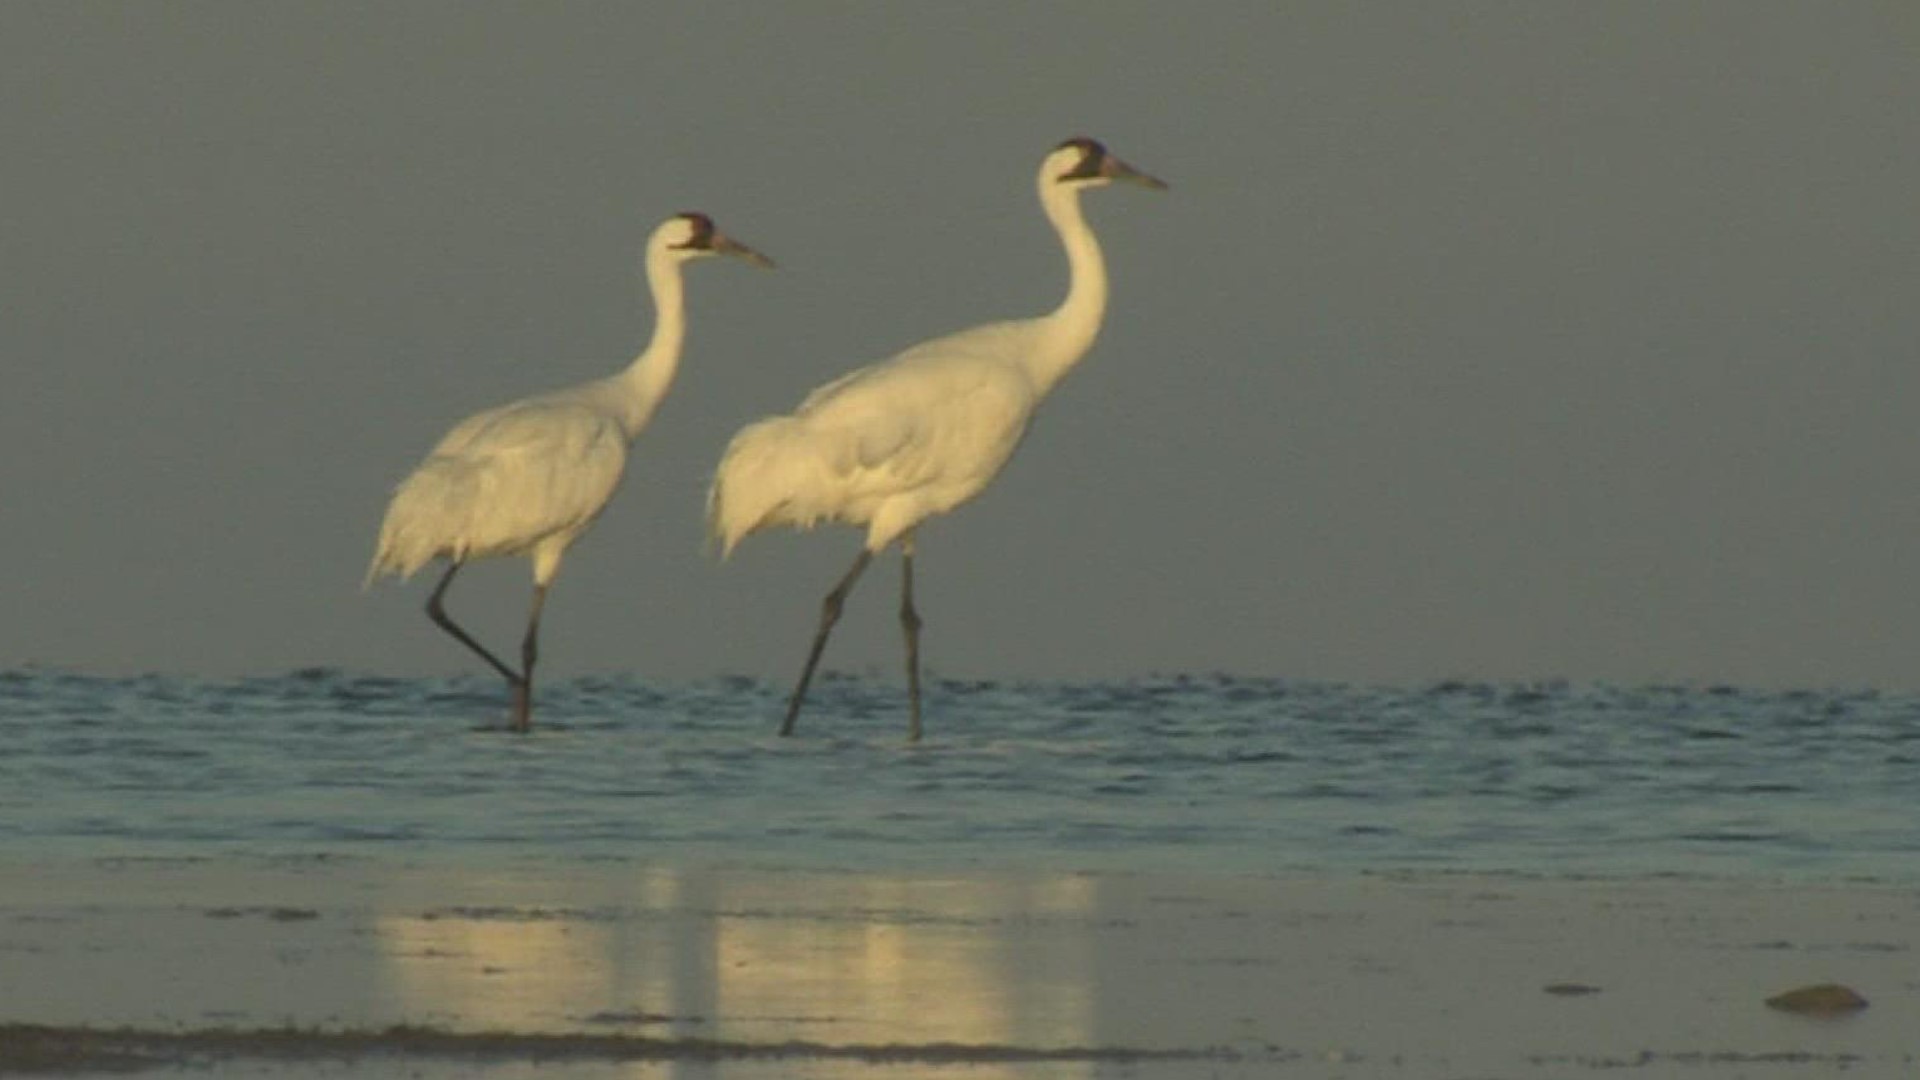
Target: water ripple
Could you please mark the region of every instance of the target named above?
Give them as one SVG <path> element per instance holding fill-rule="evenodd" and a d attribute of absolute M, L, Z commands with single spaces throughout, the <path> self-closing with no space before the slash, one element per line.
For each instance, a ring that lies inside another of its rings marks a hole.
<path fill-rule="evenodd" d="M 908 747 L 899 687 L 842 675 L 823 676 L 798 739 L 772 736 L 785 690 L 734 676 L 673 685 L 602 675 L 543 685 L 537 731 L 525 738 L 501 732 L 502 695 L 492 679 L 403 679 L 313 669 L 222 682 L 156 675 L 116 678 L 31 670 L 0 673 L 0 832 L 13 848 L 104 855 L 148 854 L 530 851 L 559 858 L 693 858 L 817 866 L 1030 864 L 1064 867 L 1272 871 L 1304 867 L 1531 869 L 1571 872 L 1793 873 L 1919 878 L 1920 697 L 1872 692 L 1452 682 L 1398 689 L 1209 675 L 1066 683 L 935 680 L 928 685 L 929 741 Z"/>

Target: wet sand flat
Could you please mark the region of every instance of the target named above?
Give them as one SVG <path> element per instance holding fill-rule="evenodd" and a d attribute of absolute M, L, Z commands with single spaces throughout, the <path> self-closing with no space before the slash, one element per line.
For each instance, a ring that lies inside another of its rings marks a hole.
<path fill-rule="evenodd" d="M 1581 1074 L 1910 1076 L 1920 1064 L 1912 1017 L 1920 1014 L 1920 888 L 1869 882 L 1823 884 L 1425 874 L 1330 877 L 1226 877 L 991 871 L 896 873 L 681 868 L 609 861 L 493 866 L 323 858 L 303 860 L 143 860 L 4 864 L 0 874 L 0 1072 L 55 1065 L 70 1075 L 146 1068 L 230 1075 L 586 1076 L 841 1077 L 1557 1077 Z M 1816 1019 L 1765 1007 L 1781 991 L 1831 981 L 1858 990 L 1871 1004 L 1848 1017 Z"/>

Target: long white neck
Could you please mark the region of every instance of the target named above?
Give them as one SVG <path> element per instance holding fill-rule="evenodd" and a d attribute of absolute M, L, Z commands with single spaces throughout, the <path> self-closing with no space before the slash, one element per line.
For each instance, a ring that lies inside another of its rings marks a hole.
<path fill-rule="evenodd" d="M 678 368 L 686 332 L 682 269 L 684 263 L 664 250 L 650 247 L 646 264 L 646 274 L 655 311 L 655 324 L 650 342 L 625 370 L 610 380 L 618 386 L 620 400 L 617 407 L 621 424 L 630 442 L 644 427 L 670 388 Z"/>
<path fill-rule="evenodd" d="M 1027 358 L 1027 368 L 1044 394 L 1066 375 L 1090 349 L 1098 334 L 1107 302 L 1108 280 L 1101 248 L 1082 212 L 1080 198 L 1083 188 L 1057 183 L 1043 170 L 1038 186 L 1043 210 L 1060 237 L 1069 263 L 1069 288 L 1065 300 L 1054 311 L 1036 321 L 1043 329 L 1037 346 Z"/>

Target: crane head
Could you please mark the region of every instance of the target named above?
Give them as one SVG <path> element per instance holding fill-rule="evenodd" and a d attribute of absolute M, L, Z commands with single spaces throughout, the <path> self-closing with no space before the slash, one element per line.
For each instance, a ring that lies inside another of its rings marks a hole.
<path fill-rule="evenodd" d="M 696 212 L 685 212 L 668 219 L 655 233 L 655 243 L 683 258 L 694 258 L 715 255 L 732 255 L 760 267 L 770 268 L 775 265 L 768 257 L 720 232 L 707 214 Z"/>
<path fill-rule="evenodd" d="M 1063 142 L 1049 154 L 1043 167 L 1045 173 L 1054 183 L 1087 187 L 1106 185 L 1116 180 L 1136 183 L 1154 190 L 1166 190 L 1168 184 L 1134 168 L 1111 153 L 1099 141 L 1085 137 L 1074 137 Z"/>

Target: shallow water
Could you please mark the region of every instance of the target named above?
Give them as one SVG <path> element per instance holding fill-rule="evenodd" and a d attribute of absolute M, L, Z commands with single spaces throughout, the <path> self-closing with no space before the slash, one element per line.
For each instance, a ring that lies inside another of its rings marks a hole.
<path fill-rule="evenodd" d="M 324 669 L 229 681 L 153 676 L 114 678 L 32 670 L 0 673 L 0 842 L 12 858 L 343 855 L 402 858 L 620 860 L 816 869 L 982 867 L 1242 873 L 1401 869 L 1621 875 L 1920 878 L 1920 696 L 1867 692 L 1456 683 L 1399 689 L 1210 676 L 1081 683 L 933 682 L 928 688 L 928 740 L 909 747 L 899 686 L 839 676 L 821 680 L 794 739 L 773 736 L 785 689 L 735 677 L 666 685 L 598 676 L 542 685 L 530 737 L 501 732 L 504 698 L 492 679 L 384 679 Z"/>

